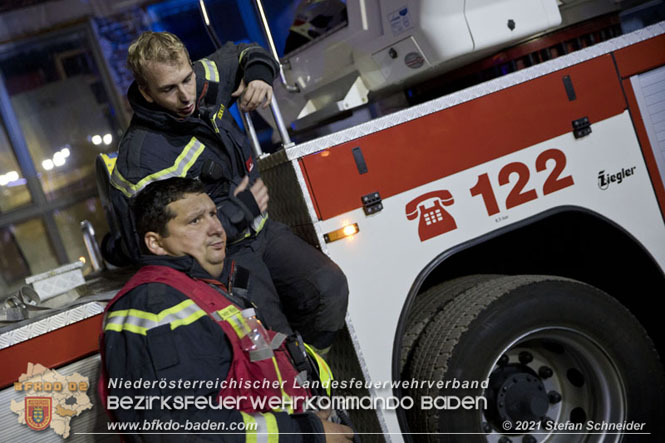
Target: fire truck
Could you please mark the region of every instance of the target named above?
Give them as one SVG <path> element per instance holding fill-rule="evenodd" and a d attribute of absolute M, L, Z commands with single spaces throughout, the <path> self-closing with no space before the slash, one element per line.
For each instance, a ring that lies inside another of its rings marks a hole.
<path fill-rule="evenodd" d="M 333 130 L 262 159 L 262 175 L 271 189 L 271 215 L 289 224 L 328 254 L 346 273 L 351 287 L 347 326 L 370 397 L 397 396 L 400 407 L 376 409 L 381 432 L 391 440 L 468 441 L 620 441 L 622 431 L 648 433 L 649 442 L 662 439 L 662 421 L 657 416 L 665 398 L 665 387 L 657 350 L 663 348 L 655 302 L 664 289 L 665 241 L 662 149 L 665 131 L 665 27 L 661 23 L 612 39 L 613 19 L 605 16 L 534 38 L 486 59 L 481 56 L 510 40 L 511 27 L 531 18 L 527 35 L 564 23 L 553 2 L 465 2 L 409 2 L 382 2 L 370 19 L 382 21 L 379 36 L 363 30 L 354 8 L 370 2 L 347 3 L 350 28 L 284 57 L 286 85 L 300 88 L 285 103 L 305 102 L 300 111 L 283 113 L 296 130 L 367 101 L 363 90 L 381 99 L 397 86 L 427 95 L 427 85 L 463 84 L 479 74 L 494 77 L 448 94 L 370 119 L 340 130 Z M 445 404 L 461 394 L 488 401 L 481 410 Z M 322 59 L 349 61 L 336 78 Z M 433 16 L 450 18 L 446 29 L 428 26 Z M 602 425 L 643 423 L 642 430 Z M 466 16 L 465 23 L 455 22 L 455 7 Z M 424 380 L 440 383 L 425 387 L 416 383 Z M 364 40 L 360 47 L 343 42 Z M 581 428 L 586 435 L 571 435 Z"/>
<path fill-rule="evenodd" d="M 282 58 L 281 86 L 274 87 L 283 114 L 273 106 L 285 149 L 260 157 L 261 173 L 270 190 L 270 216 L 286 223 L 345 270 L 350 290 L 347 327 L 332 350 L 331 362 L 339 383 L 338 394 L 367 398 L 370 406 L 349 410 L 362 441 L 463 441 L 515 442 L 660 441 L 664 438 L 665 380 L 659 355 L 664 349 L 658 302 L 665 289 L 665 21 L 623 32 L 634 12 L 650 6 L 617 2 L 491 1 L 346 1 L 345 20 Z M 103 303 L 93 300 L 0 335 L 0 352 L 8 366 L 2 386 L 17 378 L 31 359 L 89 374 L 93 386 L 99 357 L 94 356 Z M 77 346 L 49 350 L 49 344 L 75 338 Z M 253 135 L 252 120 L 245 120 L 246 130 Z"/>

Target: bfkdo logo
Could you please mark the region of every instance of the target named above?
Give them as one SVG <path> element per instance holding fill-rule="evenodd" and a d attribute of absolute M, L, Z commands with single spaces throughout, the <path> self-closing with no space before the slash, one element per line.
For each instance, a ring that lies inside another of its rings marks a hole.
<path fill-rule="evenodd" d="M 33 430 L 40 431 L 47 429 L 51 423 L 52 413 L 52 397 L 25 397 L 26 424 Z"/>
<path fill-rule="evenodd" d="M 89 378 L 77 373 L 65 375 L 39 364 L 28 363 L 26 372 L 20 375 L 19 379 L 14 384 L 14 397 L 10 402 L 10 410 L 17 415 L 17 421 L 19 425 L 27 425 L 31 430 L 42 431 L 50 428 L 64 439 L 70 437 L 71 425 L 71 420 L 94 406 L 87 394 L 89 387 Z"/>

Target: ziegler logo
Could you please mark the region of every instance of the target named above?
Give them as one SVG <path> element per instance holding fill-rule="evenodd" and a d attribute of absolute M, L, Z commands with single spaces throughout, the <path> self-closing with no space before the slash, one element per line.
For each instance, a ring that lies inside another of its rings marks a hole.
<path fill-rule="evenodd" d="M 623 180 L 630 176 L 634 174 L 636 167 L 632 167 L 627 169 L 623 168 L 620 171 L 613 174 L 606 174 L 604 170 L 599 171 L 598 176 L 598 185 L 601 190 L 606 190 L 612 183 L 621 184 Z"/>

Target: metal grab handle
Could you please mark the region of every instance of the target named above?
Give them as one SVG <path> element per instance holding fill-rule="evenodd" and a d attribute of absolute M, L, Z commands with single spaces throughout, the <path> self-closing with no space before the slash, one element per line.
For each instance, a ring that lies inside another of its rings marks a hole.
<path fill-rule="evenodd" d="M 272 55 L 279 65 L 279 74 L 281 82 L 287 91 L 295 93 L 300 92 L 298 85 L 291 85 L 287 82 L 281 62 L 277 52 L 266 16 L 263 7 L 261 0 L 254 0 L 255 5 L 259 13 L 259 18 L 260 18 L 264 33 L 268 42 Z"/>
<path fill-rule="evenodd" d="M 286 149 L 294 145 L 289 135 L 282 116 L 278 103 L 276 99 L 273 94 L 270 106 L 273 117 L 281 138 L 283 147 Z"/>
<path fill-rule="evenodd" d="M 281 62 L 279 64 L 279 59 L 269 26 L 260 0 L 255 0 L 255 4 L 257 8 L 270 49 L 274 59 L 278 62 L 280 78 L 285 88 L 290 92 L 299 92 L 299 87 L 287 85 Z M 288 148 L 294 145 L 290 138 L 275 96 L 273 95 L 271 101 L 270 106 L 274 121 L 279 132 L 283 148 Z M 249 112 L 241 112 L 241 116 L 253 149 L 256 158 L 259 159 L 268 156 L 262 150 Z M 221 44 L 209 20 L 204 0 L 199 0 L 199 8 L 205 25 L 209 35 L 215 47 L 219 48 Z"/>
<path fill-rule="evenodd" d="M 281 138 L 283 148 L 285 149 L 295 145 L 291 140 L 281 114 L 278 103 L 275 97 L 273 95 L 270 105 L 271 112 Z M 254 125 L 251 116 L 249 112 L 242 112 L 241 114 L 246 131 L 251 143 L 256 158 L 259 159 L 268 155 L 262 151 Z"/>
<path fill-rule="evenodd" d="M 241 114 L 244 126 L 247 134 L 249 138 L 252 145 L 252 149 L 256 158 L 260 159 L 267 155 L 263 153 L 249 112 L 242 112 Z"/>
<path fill-rule="evenodd" d="M 95 238 L 95 233 L 92 224 L 87 220 L 80 221 L 80 226 L 82 230 L 84 243 L 91 261 L 91 266 L 94 272 L 102 270 L 104 266 L 104 261 L 101 254 L 99 246 Z"/>
<path fill-rule="evenodd" d="M 271 52 L 274 58 L 278 62 L 279 68 L 279 76 L 282 84 L 288 92 L 301 92 L 297 85 L 289 85 L 285 76 L 283 66 L 278 55 L 261 0 L 253 0 L 258 11 L 263 30 L 265 35 Z M 275 97 L 273 95 L 270 106 L 275 124 L 279 132 L 282 143 L 284 149 L 288 148 L 294 145 L 290 138 L 283 119 L 279 106 Z M 250 134 L 250 138 L 255 146 L 254 151 L 260 159 L 263 154 L 257 138 L 252 139 Z M 250 130 L 255 132 L 249 115 L 246 115 L 244 120 L 249 121 L 253 128 Z"/>
<path fill-rule="evenodd" d="M 286 90 L 293 93 L 300 92 L 298 85 L 289 85 L 286 79 L 283 67 L 277 52 L 262 4 L 260 0 L 255 0 L 255 5 L 259 13 L 259 17 L 272 54 L 274 58 L 277 62 L 279 67 L 279 74 L 280 80 Z M 215 48 L 219 49 L 221 47 L 221 43 L 210 22 L 204 0 L 199 0 L 199 9 L 206 28 L 206 30 Z"/>

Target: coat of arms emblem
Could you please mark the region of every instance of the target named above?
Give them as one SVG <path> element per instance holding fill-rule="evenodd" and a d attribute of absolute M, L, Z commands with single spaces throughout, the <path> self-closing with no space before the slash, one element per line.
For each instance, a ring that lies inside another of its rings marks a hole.
<path fill-rule="evenodd" d="M 48 428 L 52 417 L 52 397 L 25 397 L 25 417 L 26 423 L 31 429 L 40 431 Z"/>

